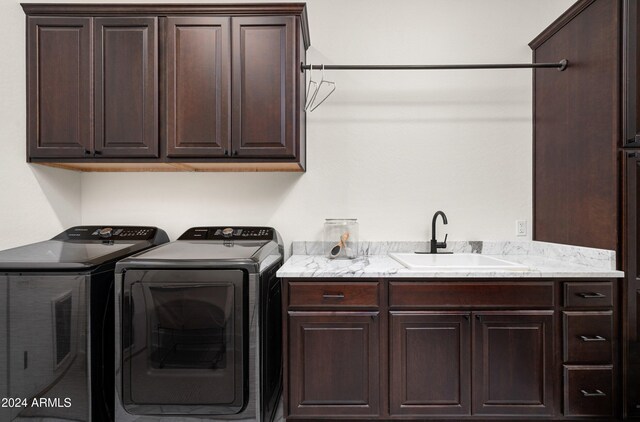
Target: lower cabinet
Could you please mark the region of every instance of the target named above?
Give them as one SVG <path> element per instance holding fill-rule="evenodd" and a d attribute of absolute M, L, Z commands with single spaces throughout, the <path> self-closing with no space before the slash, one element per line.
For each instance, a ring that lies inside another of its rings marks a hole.
<path fill-rule="evenodd" d="M 553 311 L 510 311 L 506 312 L 391 312 L 390 322 L 390 415 L 471 415 L 512 415 L 551 415 L 553 411 Z"/>
<path fill-rule="evenodd" d="M 578 282 L 515 280 L 465 282 L 440 280 L 428 281 L 293 279 L 284 283 L 284 296 L 286 347 L 284 417 L 293 420 L 343 419 L 378 420 L 502 419 L 517 420 L 577 418 L 609 418 L 616 415 L 617 327 L 616 309 L 618 285 L 613 281 Z M 482 295 L 489 296 L 490 305 L 483 305 Z M 527 298 L 532 298 L 533 305 L 527 305 Z"/>
<path fill-rule="evenodd" d="M 380 361 L 379 352 L 380 342 L 379 332 L 380 328 L 378 312 L 289 312 L 289 407 L 291 416 L 376 416 L 379 412 Z"/>
<path fill-rule="evenodd" d="M 553 377 L 554 369 L 553 346 L 553 311 L 522 311 L 478 312 L 474 314 L 473 397 L 473 413 L 477 415 L 552 415 L 554 410 L 553 403 Z"/>
<path fill-rule="evenodd" d="M 469 415 L 471 410 L 471 401 L 470 390 L 471 378 L 470 363 L 471 359 L 470 326 L 470 312 L 390 312 L 390 414 L 397 415 Z"/>
<path fill-rule="evenodd" d="M 595 366 L 567 366 L 564 367 L 564 379 L 565 383 L 564 394 L 564 412 L 565 416 L 576 417 L 601 417 L 606 419 L 614 414 L 613 407 L 613 403 L 611 398 L 613 394 L 613 368 L 611 365 Z"/>

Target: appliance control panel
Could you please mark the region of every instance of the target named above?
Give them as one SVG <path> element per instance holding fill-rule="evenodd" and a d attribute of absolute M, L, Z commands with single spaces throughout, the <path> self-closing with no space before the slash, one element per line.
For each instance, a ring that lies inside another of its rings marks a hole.
<path fill-rule="evenodd" d="M 156 228 L 143 226 L 77 226 L 69 229 L 54 238 L 56 240 L 88 240 L 129 241 L 152 240 L 156 234 Z"/>
<path fill-rule="evenodd" d="M 261 241 L 266 240 L 277 240 L 275 230 L 269 227 L 241 227 L 222 226 L 218 227 L 195 227 L 191 228 L 181 235 L 178 240 L 227 240 L 231 241 L 250 240 L 254 241 L 257 240 Z"/>

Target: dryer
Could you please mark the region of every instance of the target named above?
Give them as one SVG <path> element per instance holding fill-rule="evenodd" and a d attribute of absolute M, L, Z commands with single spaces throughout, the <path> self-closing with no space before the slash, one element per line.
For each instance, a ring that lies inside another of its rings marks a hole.
<path fill-rule="evenodd" d="M 7 406 L 0 407 L 0 421 L 7 422 L 17 419 L 71 421 L 113 421 L 113 355 L 114 351 L 113 298 L 114 269 L 116 261 L 127 256 L 167 242 L 168 238 L 164 231 L 154 227 L 112 226 L 79 226 L 71 228 L 48 240 L 0 252 L 0 339 L 0 397 L 8 399 Z"/>
<path fill-rule="evenodd" d="M 268 421 L 273 419 L 281 390 L 282 374 L 281 297 L 280 282 L 275 273 L 283 261 L 283 243 L 277 231 L 268 227 L 195 227 L 186 231 L 178 240 L 150 251 L 132 256 L 118 263 L 116 269 L 116 421 L 199 420 L 215 421 L 224 420 Z"/>

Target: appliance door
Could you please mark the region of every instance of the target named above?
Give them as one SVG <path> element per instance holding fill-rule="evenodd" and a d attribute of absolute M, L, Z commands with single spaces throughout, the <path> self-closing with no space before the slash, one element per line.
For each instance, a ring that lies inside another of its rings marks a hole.
<path fill-rule="evenodd" d="M 13 400 L 1 405 L 8 406 L 0 411 L 1 421 L 10 421 L 20 418 L 39 420 L 76 421 L 91 421 L 91 408 L 89 392 L 89 359 L 87 345 L 87 309 L 86 292 L 88 275 L 50 275 L 34 273 L 16 273 L 0 278 L 0 299 L 5 305 L 0 308 L 4 315 L 0 319 L 5 324 L 0 331 L 0 356 L 3 360 L 0 366 L 0 398 Z M 34 399 L 41 405 L 33 405 Z"/>
<path fill-rule="evenodd" d="M 240 269 L 217 270 L 128 270 L 124 275 L 122 313 L 122 400 L 126 411 L 133 414 L 231 415 L 241 412 L 246 405 L 248 397 L 248 274 Z"/>

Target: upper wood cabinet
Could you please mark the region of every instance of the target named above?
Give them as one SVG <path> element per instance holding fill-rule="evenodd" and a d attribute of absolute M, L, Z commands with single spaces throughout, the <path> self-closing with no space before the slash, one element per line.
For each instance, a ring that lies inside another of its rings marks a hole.
<path fill-rule="evenodd" d="M 165 29 L 166 33 L 166 62 L 164 67 L 166 71 L 166 125 L 167 157 L 219 157 L 229 155 L 231 150 L 230 111 L 231 81 L 230 28 L 231 19 L 227 17 L 192 17 L 166 17 Z"/>
<path fill-rule="evenodd" d="M 638 0 L 623 0 L 625 29 L 624 33 L 625 39 L 622 59 L 626 76 L 624 80 L 626 87 L 622 90 L 624 116 L 624 135 L 622 141 L 624 146 L 636 148 L 640 147 L 640 84 L 638 80 L 640 75 L 640 69 L 638 61 L 640 58 L 640 43 L 638 39 L 640 35 L 640 8 L 638 4 Z"/>
<path fill-rule="evenodd" d="M 158 146 L 157 35 L 157 19 L 142 17 L 109 17 L 95 18 L 94 25 L 95 77 L 95 109 L 94 113 L 95 135 L 94 155 L 98 156 L 111 157 L 158 157 Z"/>
<path fill-rule="evenodd" d="M 27 81 L 28 96 L 27 101 L 28 108 L 27 131 L 28 153 L 30 158 L 84 157 L 93 147 L 93 137 L 91 126 L 92 95 L 91 80 L 92 59 L 90 52 L 92 19 L 84 17 L 30 17 L 27 21 L 28 44 L 27 49 L 28 76 Z"/>
<path fill-rule="evenodd" d="M 295 62 L 295 22 L 293 17 L 268 17 L 260 18 L 248 17 L 232 19 L 233 59 L 234 80 L 233 85 L 233 154 L 246 157 L 295 157 L 296 100 L 294 96 L 296 89 L 296 73 L 300 73 Z"/>
<path fill-rule="evenodd" d="M 30 17 L 28 21 L 28 119 L 28 158 L 125 157 L 158 157 L 157 22 L 156 18 L 115 17 L 101 18 L 79 17 Z"/>
<path fill-rule="evenodd" d="M 86 171 L 152 170 L 181 171 L 305 171 L 305 150 L 304 73 L 300 70 L 310 43 L 305 3 L 284 4 L 235 5 L 89 4 L 22 4 L 27 15 L 28 99 L 28 161 Z"/>

